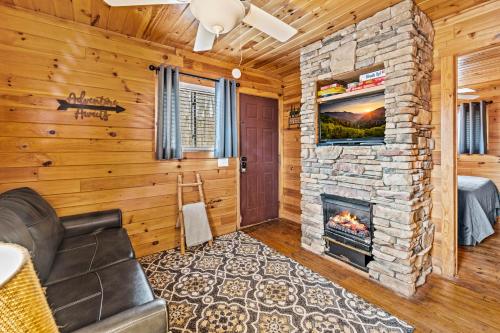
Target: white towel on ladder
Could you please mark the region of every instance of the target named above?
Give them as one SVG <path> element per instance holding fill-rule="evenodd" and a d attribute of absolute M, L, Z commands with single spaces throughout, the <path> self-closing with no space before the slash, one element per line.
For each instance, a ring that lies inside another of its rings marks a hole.
<path fill-rule="evenodd" d="M 212 234 L 210 228 L 207 214 L 204 202 L 199 202 L 183 205 L 182 209 L 184 222 L 186 243 L 187 247 L 189 247 L 201 244 L 210 240 L 212 240 Z"/>

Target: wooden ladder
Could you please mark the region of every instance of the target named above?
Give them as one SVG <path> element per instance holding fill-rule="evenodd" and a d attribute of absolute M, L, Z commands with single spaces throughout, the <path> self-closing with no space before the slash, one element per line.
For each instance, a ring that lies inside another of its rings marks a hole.
<path fill-rule="evenodd" d="M 199 172 L 196 175 L 196 183 L 183 183 L 183 178 L 182 174 L 178 174 L 178 210 L 180 226 L 181 229 L 180 234 L 180 241 L 181 255 L 184 255 L 186 246 L 185 239 L 185 231 L 183 215 L 182 209 L 183 207 L 183 188 L 188 187 L 198 187 L 199 196 L 200 198 L 200 202 L 204 203 L 206 208 L 202 185 L 203 185 Z M 212 240 L 208 241 L 209 246 L 212 246 Z"/>

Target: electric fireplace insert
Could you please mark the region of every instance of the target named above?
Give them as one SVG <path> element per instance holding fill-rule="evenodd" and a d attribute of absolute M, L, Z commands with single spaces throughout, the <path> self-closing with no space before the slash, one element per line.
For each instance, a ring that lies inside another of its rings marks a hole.
<path fill-rule="evenodd" d="M 324 221 L 324 237 L 326 244 L 325 253 L 331 256 L 346 262 L 364 271 L 368 271 L 367 264 L 372 260 L 372 241 L 373 235 L 372 212 L 372 203 L 365 201 L 326 194 L 322 194 L 323 211 Z"/>

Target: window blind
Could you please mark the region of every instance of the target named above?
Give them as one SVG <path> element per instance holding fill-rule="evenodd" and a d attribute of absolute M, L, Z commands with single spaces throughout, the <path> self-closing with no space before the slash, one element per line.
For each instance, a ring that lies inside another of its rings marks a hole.
<path fill-rule="evenodd" d="M 201 86 L 197 87 L 194 85 L 181 85 L 180 92 L 180 119 L 182 138 L 182 144 L 184 149 L 201 150 L 213 150 L 215 143 L 215 95 L 214 91 Z"/>

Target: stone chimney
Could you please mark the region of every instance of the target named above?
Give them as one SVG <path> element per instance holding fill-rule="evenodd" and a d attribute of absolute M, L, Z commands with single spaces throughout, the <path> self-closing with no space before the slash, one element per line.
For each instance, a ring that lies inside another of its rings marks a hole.
<path fill-rule="evenodd" d="M 431 21 L 411 0 L 405 0 L 358 23 L 347 27 L 301 50 L 302 109 L 301 142 L 302 246 L 322 255 L 325 245 L 323 239 L 324 227 L 320 194 L 325 193 L 366 200 L 374 204 L 373 221 L 375 228 L 373 240 L 373 260 L 369 265 L 369 276 L 382 284 L 406 296 L 412 295 L 418 286 L 424 283 L 432 268 L 429 249 L 432 245 L 434 228 L 430 221 L 431 201 L 430 173 L 432 166 L 431 152 L 434 146 L 431 136 L 430 87 L 432 67 L 432 45 L 434 33 Z M 376 65 L 383 65 L 386 73 L 385 105 L 386 114 L 385 146 L 317 146 L 316 141 L 316 81 L 330 79 L 338 74 L 369 68 Z"/>

